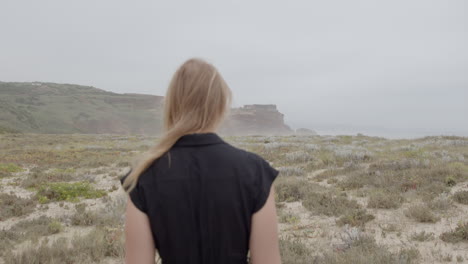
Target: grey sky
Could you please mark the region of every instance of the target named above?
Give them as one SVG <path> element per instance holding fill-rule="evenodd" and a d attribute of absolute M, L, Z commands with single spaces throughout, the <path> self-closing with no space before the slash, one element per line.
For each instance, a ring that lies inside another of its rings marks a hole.
<path fill-rule="evenodd" d="M 169 80 L 176 67 L 189 57 L 202 57 L 216 65 L 234 91 L 234 106 L 255 103 L 274 103 L 285 114 L 286 122 L 294 128 L 307 127 L 327 134 L 360 132 L 372 135 L 397 136 L 414 136 L 438 134 L 468 135 L 468 4 L 465 0 L 369 1 L 148 1 L 83 0 L 79 1 L 14 1 L 0 0 L 0 81 L 43 81 L 89 85 L 115 92 L 130 92 L 164 95 Z"/>

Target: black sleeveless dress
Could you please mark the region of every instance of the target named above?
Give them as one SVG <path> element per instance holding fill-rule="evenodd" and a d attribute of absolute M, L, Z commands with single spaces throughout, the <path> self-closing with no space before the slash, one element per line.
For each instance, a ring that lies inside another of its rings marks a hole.
<path fill-rule="evenodd" d="M 215 132 L 183 135 L 168 152 L 154 162 L 139 178 L 136 187 L 130 192 L 130 198 L 137 208 L 148 215 L 150 222 L 153 239 L 163 264 L 233 264 L 248 263 L 247 255 L 248 253 L 252 214 L 261 209 L 266 201 L 272 184 L 279 172 L 259 155 L 235 147 L 222 140 Z M 122 184 L 128 173 L 119 180 Z"/>

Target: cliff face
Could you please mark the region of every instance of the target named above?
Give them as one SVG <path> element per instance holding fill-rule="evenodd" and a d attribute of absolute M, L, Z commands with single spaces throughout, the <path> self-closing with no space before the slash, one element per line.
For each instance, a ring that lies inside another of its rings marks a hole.
<path fill-rule="evenodd" d="M 27 83 L 14 83 L 0 82 L 0 131 L 12 131 L 34 133 L 99 133 L 122 134 L 148 134 L 152 135 L 161 133 L 163 96 L 129 93 L 120 94 L 106 91 L 93 87 L 68 84 L 44 83 L 37 82 Z M 283 115 L 278 112 L 275 105 L 247 105 L 243 107 L 233 109 L 219 133 L 230 135 L 271 134 L 283 134 L 292 132 L 290 128 L 284 124 Z"/>
<path fill-rule="evenodd" d="M 242 107 L 232 109 L 227 119 L 220 130 L 220 133 L 227 135 L 282 135 L 294 133 L 292 129 L 284 123 L 284 115 L 278 111 L 276 105 L 269 104 L 265 105 L 253 104 L 255 105 L 246 105 Z"/>

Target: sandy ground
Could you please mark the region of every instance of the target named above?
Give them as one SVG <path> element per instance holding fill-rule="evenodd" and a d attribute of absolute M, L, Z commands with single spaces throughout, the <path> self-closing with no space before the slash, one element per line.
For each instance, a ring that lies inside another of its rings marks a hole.
<path fill-rule="evenodd" d="M 430 224 L 418 223 L 406 217 L 403 212 L 411 204 L 405 203 L 401 208 L 394 210 L 368 209 L 376 218 L 366 224 L 365 232 L 374 236 L 378 244 L 385 245 L 392 251 L 397 251 L 402 248 L 416 247 L 422 255 L 421 263 L 451 263 L 446 261 L 440 261 L 443 257 L 449 255 L 453 256 L 452 263 L 468 263 L 468 243 L 462 243 L 452 244 L 441 241 L 438 237 L 441 233 L 454 229 L 460 221 L 467 221 L 468 205 L 454 203 L 454 208 L 447 213 L 436 223 Z M 301 202 L 284 203 L 284 208 L 279 209 L 285 212 L 290 212 L 299 219 L 294 223 L 279 223 L 280 236 L 292 239 L 299 239 L 316 254 L 320 254 L 326 249 L 340 249 L 343 245 L 342 237 L 353 231 L 346 227 L 339 227 L 334 223 L 338 218 L 314 215 L 303 207 Z M 74 213 L 74 203 L 68 202 L 63 202 L 64 205 L 68 205 L 68 209 L 56 202 L 52 202 L 45 205 L 38 204 L 35 211 L 28 215 L 20 217 L 13 217 L 0 222 L 0 229 L 7 230 L 20 220 L 30 220 L 43 215 L 54 217 L 60 217 L 69 216 Z M 95 174 L 93 183 L 96 188 L 108 190 L 113 186 L 119 187 L 115 191 L 109 192 L 109 200 L 126 199 L 126 194 L 120 186 L 118 179 L 104 174 Z M 13 176 L 1 179 L 1 192 L 6 193 L 12 192 L 21 197 L 26 198 L 35 193 L 10 184 L 16 182 L 27 175 L 28 171 L 24 171 Z M 60 237 L 71 238 L 91 231 L 92 227 L 71 226 L 68 222 L 65 226 L 64 231 L 54 235 L 48 236 L 50 242 Z M 89 210 L 102 210 L 106 205 L 101 197 L 100 199 L 86 199 L 82 201 L 87 204 Z M 410 235 L 423 231 L 434 234 L 435 239 L 429 241 L 421 242 L 411 240 Z M 310 181 L 325 187 L 331 186 L 326 181 L 316 182 L 315 177 L 326 170 L 322 169 L 311 173 L 306 177 Z M 462 190 L 468 190 L 468 182 L 458 184 L 452 188 L 451 193 Z M 32 245 L 30 240 L 17 245 L 13 251 L 17 252 Z M 123 263 L 120 259 L 106 258 L 102 263 Z M 354 197 L 362 205 L 366 204 L 366 198 Z M 462 256 L 465 262 L 457 262 L 456 256 Z M 121 169 L 117 175 L 121 175 L 127 169 Z M 333 177 L 339 179 L 347 176 L 343 175 Z M 0 258 L 0 263 L 4 262 Z"/>
<path fill-rule="evenodd" d="M 366 224 L 365 233 L 371 234 L 376 240 L 378 244 L 387 246 L 390 251 L 396 252 L 402 248 L 406 248 L 415 247 L 421 252 L 421 263 L 450 263 L 450 261 L 438 261 L 446 256 L 453 256 L 451 263 L 468 263 L 468 243 L 458 243 L 454 244 L 444 242 L 437 238 L 443 233 L 454 229 L 458 223 L 467 220 L 468 212 L 468 205 L 454 203 L 454 207 L 436 223 L 419 223 L 405 217 L 404 210 L 413 204 L 405 204 L 400 208 L 395 210 L 375 209 L 367 209 L 376 218 Z M 280 223 L 279 228 L 281 237 L 298 238 L 310 248 L 314 254 L 320 254 L 323 250 L 332 248 L 339 249 L 342 245 L 342 237 L 347 235 L 350 231 L 348 227 L 338 227 L 334 222 L 339 218 L 314 215 L 302 206 L 302 202 L 297 202 L 283 203 L 286 205 L 281 210 L 292 213 L 299 218 L 298 223 L 292 224 Z M 415 241 L 410 238 L 412 234 L 417 233 L 423 231 L 430 233 L 434 233 L 435 240 L 421 242 Z M 452 188 L 451 192 L 454 193 L 461 190 L 468 190 L 468 182 L 458 184 Z M 315 183 L 314 178 L 326 170 L 318 170 L 308 175 L 308 179 Z M 367 198 L 353 197 L 362 205 L 367 205 Z M 329 187 L 325 180 L 318 183 L 318 184 L 325 187 Z M 461 262 L 456 261 L 456 256 L 462 256 L 464 260 Z M 346 177 L 344 176 L 335 176 L 335 178 Z M 393 230 L 386 231 L 389 227 Z"/>

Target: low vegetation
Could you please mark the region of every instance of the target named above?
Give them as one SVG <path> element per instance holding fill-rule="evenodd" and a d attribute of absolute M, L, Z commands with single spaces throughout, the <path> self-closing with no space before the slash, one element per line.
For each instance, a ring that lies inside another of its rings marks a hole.
<path fill-rule="evenodd" d="M 275 183 L 275 197 L 278 215 L 281 254 L 284 264 L 311 263 L 380 263 L 384 264 L 462 262 L 468 258 L 461 244 L 468 241 L 466 217 L 468 213 L 467 201 L 468 191 L 468 139 L 461 137 L 428 137 L 416 139 L 387 139 L 359 134 L 355 136 L 270 136 L 224 137 L 229 143 L 256 153 L 268 160 L 281 172 Z M 0 135 L 0 257 L 0 263 L 121 263 L 123 255 L 123 231 L 126 196 L 120 187 L 119 176 L 128 169 L 133 158 L 156 142 L 158 138 L 139 135 L 28 135 L 7 133 Z M 448 223 L 459 223 L 453 229 L 447 230 Z"/>
<path fill-rule="evenodd" d="M 76 182 L 72 183 L 62 182 L 58 182 L 56 183 L 47 183 L 41 184 L 38 188 L 36 195 L 40 203 L 46 203 L 52 201 L 68 201 L 75 202 L 79 201 L 79 198 L 83 198 L 88 199 L 104 197 L 107 193 L 106 191 L 102 190 L 95 189 L 90 183 L 86 182 Z"/>
<path fill-rule="evenodd" d="M 73 237 L 69 242 L 67 238 L 62 237 L 58 238 L 50 244 L 48 239 L 44 239 L 36 246 L 29 247 L 19 253 L 7 252 L 4 258 L 6 264 L 39 263 L 48 263 L 52 264 L 67 263 L 96 263 L 107 257 L 122 258 L 124 253 L 123 244 L 124 235 L 122 230 L 116 229 L 115 230 L 106 228 L 98 227 L 93 230 L 86 235 Z"/>
<path fill-rule="evenodd" d="M 320 214 L 328 216 L 340 216 L 346 214 L 351 214 L 354 210 L 362 208 L 355 200 L 351 200 L 345 197 L 346 196 L 336 195 L 328 192 L 326 193 L 311 192 L 307 194 L 302 202 L 303 206 L 310 211 L 315 214 Z"/>
<path fill-rule="evenodd" d="M 279 243 L 280 247 L 280 253 L 282 258 L 282 262 L 284 263 L 307 264 L 309 264 L 312 257 L 312 251 L 308 248 L 299 240 L 280 239 Z"/>
<path fill-rule="evenodd" d="M 322 264 L 337 264 L 360 263 L 398 264 L 405 263 L 403 264 L 418 263 L 420 256 L 421 256 L 418 250 L 413 248 L 403 249 L 396 253 L 390 252 L 386 247 L 378 245 L 373 237 L 365 235 L 360 235 L 357 237 L 348 239 L 344 249 L 337 251 L 327 252 L 322 256 L 316 257 L 313 263 Z"/>
<path fill-rule="evenodd" d="M 286 223 L 294 225 L 299 223 L 300 219 L 297 215 L 294 214 L 290 211 L 285 212 L 281 210 L 278 215 L 278 221 L 281 223 Z"/>
<path fill-rule="evenodd" d="M 389 209 L 396 209 L 400 207 L 404 200 L 402 196 L 398 193 L 393 193 L 385 191 L 376 191 L 371 193 L 369 197 L 368 204 L 367 203 L 368 208 Z"/>
<path fill-rule="evenodd" d="M 465 241 L 463 242 L 468 242 L 468 222 L 463 222 L 465 223 L 459 223 L 457 227 L 453 230 L 448 232 L 442 233 L 440 237 L 441 239 L 442 240 L 446 242 L 455 243 Z"/>
<path fill-rule="evenodd" d="M 13 163 L 0 163 L 0 178 L 4 177 L 9 176 L 13 173 L 21 172 L 25 170 L 24 169 L 17 165 Z"/>
<path fill-rule="evenodd" d="M 123 222 L 121 216 L 124 210 L 125 205 L 125 201 L 122 199 L 118 200 L 113 200 L 109 202 L 106 207 L 97 211 L 88 209 L 85 203 L 79 203 L 74 206 L 75 211 L 70 217 L 70 221 L 72 225 L 81 226 L 98 226 L 117 227 L 121 226 Z"/>
<path fill-rule="evenodd" d="M 440 217 L 439 217 L 434 213 L 432 211 L 428 206 L 424 205 L 411 205 L 405 212 L 406 216 L 415 220 L 422 223 L 434 223 L 440 220 Z"/>
<path fill-rule="evenodd" d="M 43 171 L 36 168 L 31 170 L 30 174 L 22 180 L 21 185 L 24 188 L 30 189 L 37 188 L 43 183 L 58 182 L 73 181 L 75 178 L 73 173 L 74 169 L 56 169 L 49 171 Z"/>
<path fill-rule="evenodd" d="M 4 253 L 8 250 L 12 248 L 16 244 L 28 240 L 36 240 L 42 237 L 54 234 L 59 233 L 65 228 L 60 219 L 48 217 L 44 215 L 43 215 L 31 220 L 23 220 L 15 224 L 13 227 L 8 230 L 0 230 L 0 253 Z"/>
<path fill-rule="evenodd" d="M 355 226 L 364 227 L 365 224 L 369 221 L 373 220 L 376 217 L 367 213 L 366 209 L 357 209 L 352 211 L 351 211 L 344 215 L 340 217 L 337 221 L 337 225 L 341 226 L 345 225 L 349 225 L 355 227 Z"/>
<path fill-rule="evenodd" d="M 411 239 L 417 241 L 422 242 L 432 240 L 434 239 L 434 233 L 430 232 L 422 231 L 418 233 L 414 233 L 411 235 Z"/>
<path fill-rule="evenodd" d="M 303 199 L 308 193 L 321 188 L 318 186 L 313 184 L 302 178 L 290 177 L 286 177 L 281 175 L 275 181 L 275 187 L 276 201 L 281 202 L 290 202 L 299 201 Z"/>
<path fill-rule="evenodd" d="M 426 202 L 426 206 L 432 210 L 438 212 L 445 212 L 453 208 L 453 204 L 452 200 L 447 197 L 437 197 L 431 200 L 427 201 Z"/>
<path fill-rule="evenodd" d="M 460 192 L 456 192 L 453 196 L 454 200 L 459 203 L 462 204 L 468 205 L 468 191 L 458 191 Z"/>
<path fill-rule="evenodd" d="M 8 218 L 13 217 L 17 217 L 25 215 L 31 213 L 35 208 L 37 203 L 35 200 L 27 198 L 22 198 L 16 195 L 12 194 L 0 193 L 0 221 L 3 221 Z"/>

